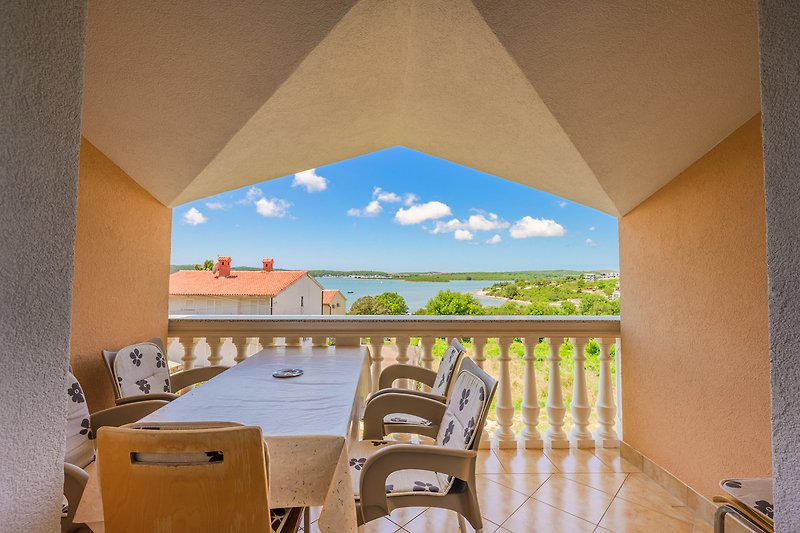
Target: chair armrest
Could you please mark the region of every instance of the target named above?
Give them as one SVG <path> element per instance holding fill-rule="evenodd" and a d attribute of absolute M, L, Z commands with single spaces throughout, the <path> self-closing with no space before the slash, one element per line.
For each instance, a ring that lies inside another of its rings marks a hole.
<path fill-rule="evenodd" d="M 90 424 L 92 431 L 96 432 L 100 427 L 107 426 L 117 427 L 137 421 L 152 413 L 170 402 L 163 400 L 146 400 L 119 405 L 90 414 Z"/>
<path fill-rule="evenodd" d="M 363 420 L 364 424 L 364 439 L 374 439 L 378 440 L 384 438 L 384 417 L 389 414 L 398 413 L 410 414 L 421 417 L 438 425 L 445 413 L 446 405 L 436 400 L 418 396 L 405 394 L 385 394 L 376 397 L 368 403 L 365 409 Z"/>
<path fill-rule="evenodd" d="M 473 450 L 466 450 L 430 445 L 396 444 L 385 447 L 368 458 L 361 471 L 360 484 L 360 500 L 362 515 L 365 523 L 389 514 L 387 498 L 385 489 L 387 477 L 397 470 L 416 469 L 442 473 L 472 483 L 475 477 L 475 467 L 477 452 Z"/>
<path fill-rule="evenodd" d="M 68 511 L 67 516 L 62 518 L 62 528 L 65 523 L 76 527 L 67 530 L 77 529 L 77 525 L 73 523 L 73 519 L 88 481 L 89 476 L 87 472 L 78 466 L 68 463 L 64 463 L 64 477 L 63 494 L 66 496 L 68 504 Z"/>
<path fill-rule="evenodd" d="M 415 365 L 399 364 L 396 364 L 385 367 L 379 376 L 379 389 L 390 388 L 395 379 L 410 379 L 424 384 L 432 388 L 435 383 L 437 372 Z"/>
<path fill-rule="evenodd" d="M 118 406 L 138 402 L 156 400 L 171 401 L 179 397 L 178 395 L 168 392 L 157 392 L 155 393 L 138 395 L 128 396 L 116 399 L 115 403 Z"/>
<path fill-rule="evenodd" d="M 385 394 L 408 394 L 427 398 L 438 401 L 442 403 L 446 403 L 447 399 L 445 396 L 429 392 L 414 390 L 415 389 L 393 388 L 384 388 L 386 389 L 381 389 L 370 395 L 367 399 L 367 403 L 379 396 Z"/>
<path fill-rule="evenodd" d="M 206 367 L 198 367 L 186 370 L 180 371 L 170 376 L 170 384 L 173 392 L 179 391 L 189 386 L 209 380 L 218 375 L 230 367 L 224 366 L 208 366 Z"/>

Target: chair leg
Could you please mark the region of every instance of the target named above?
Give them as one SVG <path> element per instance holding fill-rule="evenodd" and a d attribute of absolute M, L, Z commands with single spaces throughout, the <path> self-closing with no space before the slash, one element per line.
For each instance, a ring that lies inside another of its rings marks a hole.
<path fill-rule="evenodd" d="M 458 522 L 459 526 L 459 531 L 462 533 L 468 533 L 468 531 L 466 528 L 465 520 L 463 516 L 459 513 L 457 513 Z"/>

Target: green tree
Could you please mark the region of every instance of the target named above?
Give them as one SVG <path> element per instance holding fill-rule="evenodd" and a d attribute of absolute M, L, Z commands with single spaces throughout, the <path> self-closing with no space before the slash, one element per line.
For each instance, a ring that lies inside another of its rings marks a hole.
<path fill-rule="evenodd" d="M 484 314 L 483 308 L 478 300 L 473 295 L 465 293 L 460 293 L 447 290 L 445 291 L 440 291 L 435 297 L 430 299 L 427 303 L 422 314 L 435 315 L 480 315 Z"/>
<path fill-rule="evenodd" d="M 211 271 L 213 268 L 215 263 L 213 260 L 209 259 L 205 260 L 203 264 L 194 264 L 194 269 L 197 270 L 202 270 Z"/>
<path fill-rule="evenodd" d="M 357 299 L 352 305 L 348 313 L 351 315 L 383 315 L 388 314 L 386 308 L 382 302 L 370 296 L 365 296 Z"/>
<path fill-rule="evenodd" d="M 403 315 L 408 313 L 408 307 L 403 297 L 394 292 L 385 292 L 375 297 L 375 300 L 383 305 L 387 314 L 392 315 Z"/>
<path fill-rule="evenodd" d="M 573 316 L 577 314 L 577 310 L 576 305 L 572 302 L 567 300 L 561 303 L 561 314 L 569 316 Z"/>

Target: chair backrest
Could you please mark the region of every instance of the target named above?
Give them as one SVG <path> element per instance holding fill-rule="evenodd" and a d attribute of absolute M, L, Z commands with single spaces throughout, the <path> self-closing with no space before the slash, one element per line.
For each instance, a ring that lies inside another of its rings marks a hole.
<path fill-rule="evenodd" d="M 90 416 L 83 389 L 71 370 L 68 375 L 65 399 L 67 407 L 65 462 L 83 468 L 93 461 L 95 456 L 92 431 L 90 425 Z"/>
<path fill-rule="evenodd" d="M 103 351 L 103 357 L 111 366 L 114 386 L 118 398 L 146 394 L 154 392 L 171 392 L 171 386 L 167 359 L 162 347 L 153 342 L 143 342 L 124 347 L 115 353 Z"/>
<path fill-rule="evenodd" d="M 97 455 L 106 531 L 231 531 L 269 533 L 270 523 L 265 448 L 261 428 L 226 424 L 222 427 L 208 428 L 210 424 L 162 424 L 159 429 L 117 428 L 105 427 L 98 430 Z M 154 428 L 153 423 L 142 427 Z"/>
<path fill-rule="evenodd" d="M 463 357 L 459 373 L 454 382 L 453 390 L 448 400 L 436 440 L 437 445 L 453 448 L 477 450 L 490 405 L 496 392 L 497 381 L 481 369 L 468 357 Z"/>
<path fill-rule="evenodd" d="M 455 375 L 461 360 L 466 351 L 460 342 L 457 338 L 453 338 L 449 346 L 443 356 L 439 366 L 434 384 L 430 392 L 444 396 L 448 396 L 452 388 L 452 378 Z"/>
<path fill-rule="evenodd" d="M 112 388 L 116 398 L 120 399 L 120 391 L 119 382 L 115 373 L 114 364 L 118 351 L 101 350 L 101 354 L 112 383 Z M 159 347 L 166 358 L 166 352 L 164 349 L 164 342 L 158 337 L 154 337 L 147 342 L 154 344 Z"/>

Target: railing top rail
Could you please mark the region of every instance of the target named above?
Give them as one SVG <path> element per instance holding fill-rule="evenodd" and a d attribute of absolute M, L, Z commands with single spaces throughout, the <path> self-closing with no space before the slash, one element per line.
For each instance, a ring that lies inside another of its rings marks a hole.
<path fill-rule="evenodd" d="M 322 335 L 335 333 L 365 336 L 371 334 L 410 334 L 418 336 L 429 332 L 436 335 L 459 334 L 466 336 L 473 334 L 487 336 L 520 335 L 526 332 L 535 333 L 543 336 L 552 335 L 574 336 L 579 335 L 604 336 L 620 336 L 620 318 L 616 316 L 580 316 L 576 317 L 560 316 L 487 316 L 367 315 L 288 315 L 274 316 L 252 315 L 169 315 L 170 335 L 185 334 L 194 334 L 198 336 L 214 334 L 220 335 L 236 333 L 253 335 L 271 333 L 278 336 L 296 334 L 307 336 Z"/>

